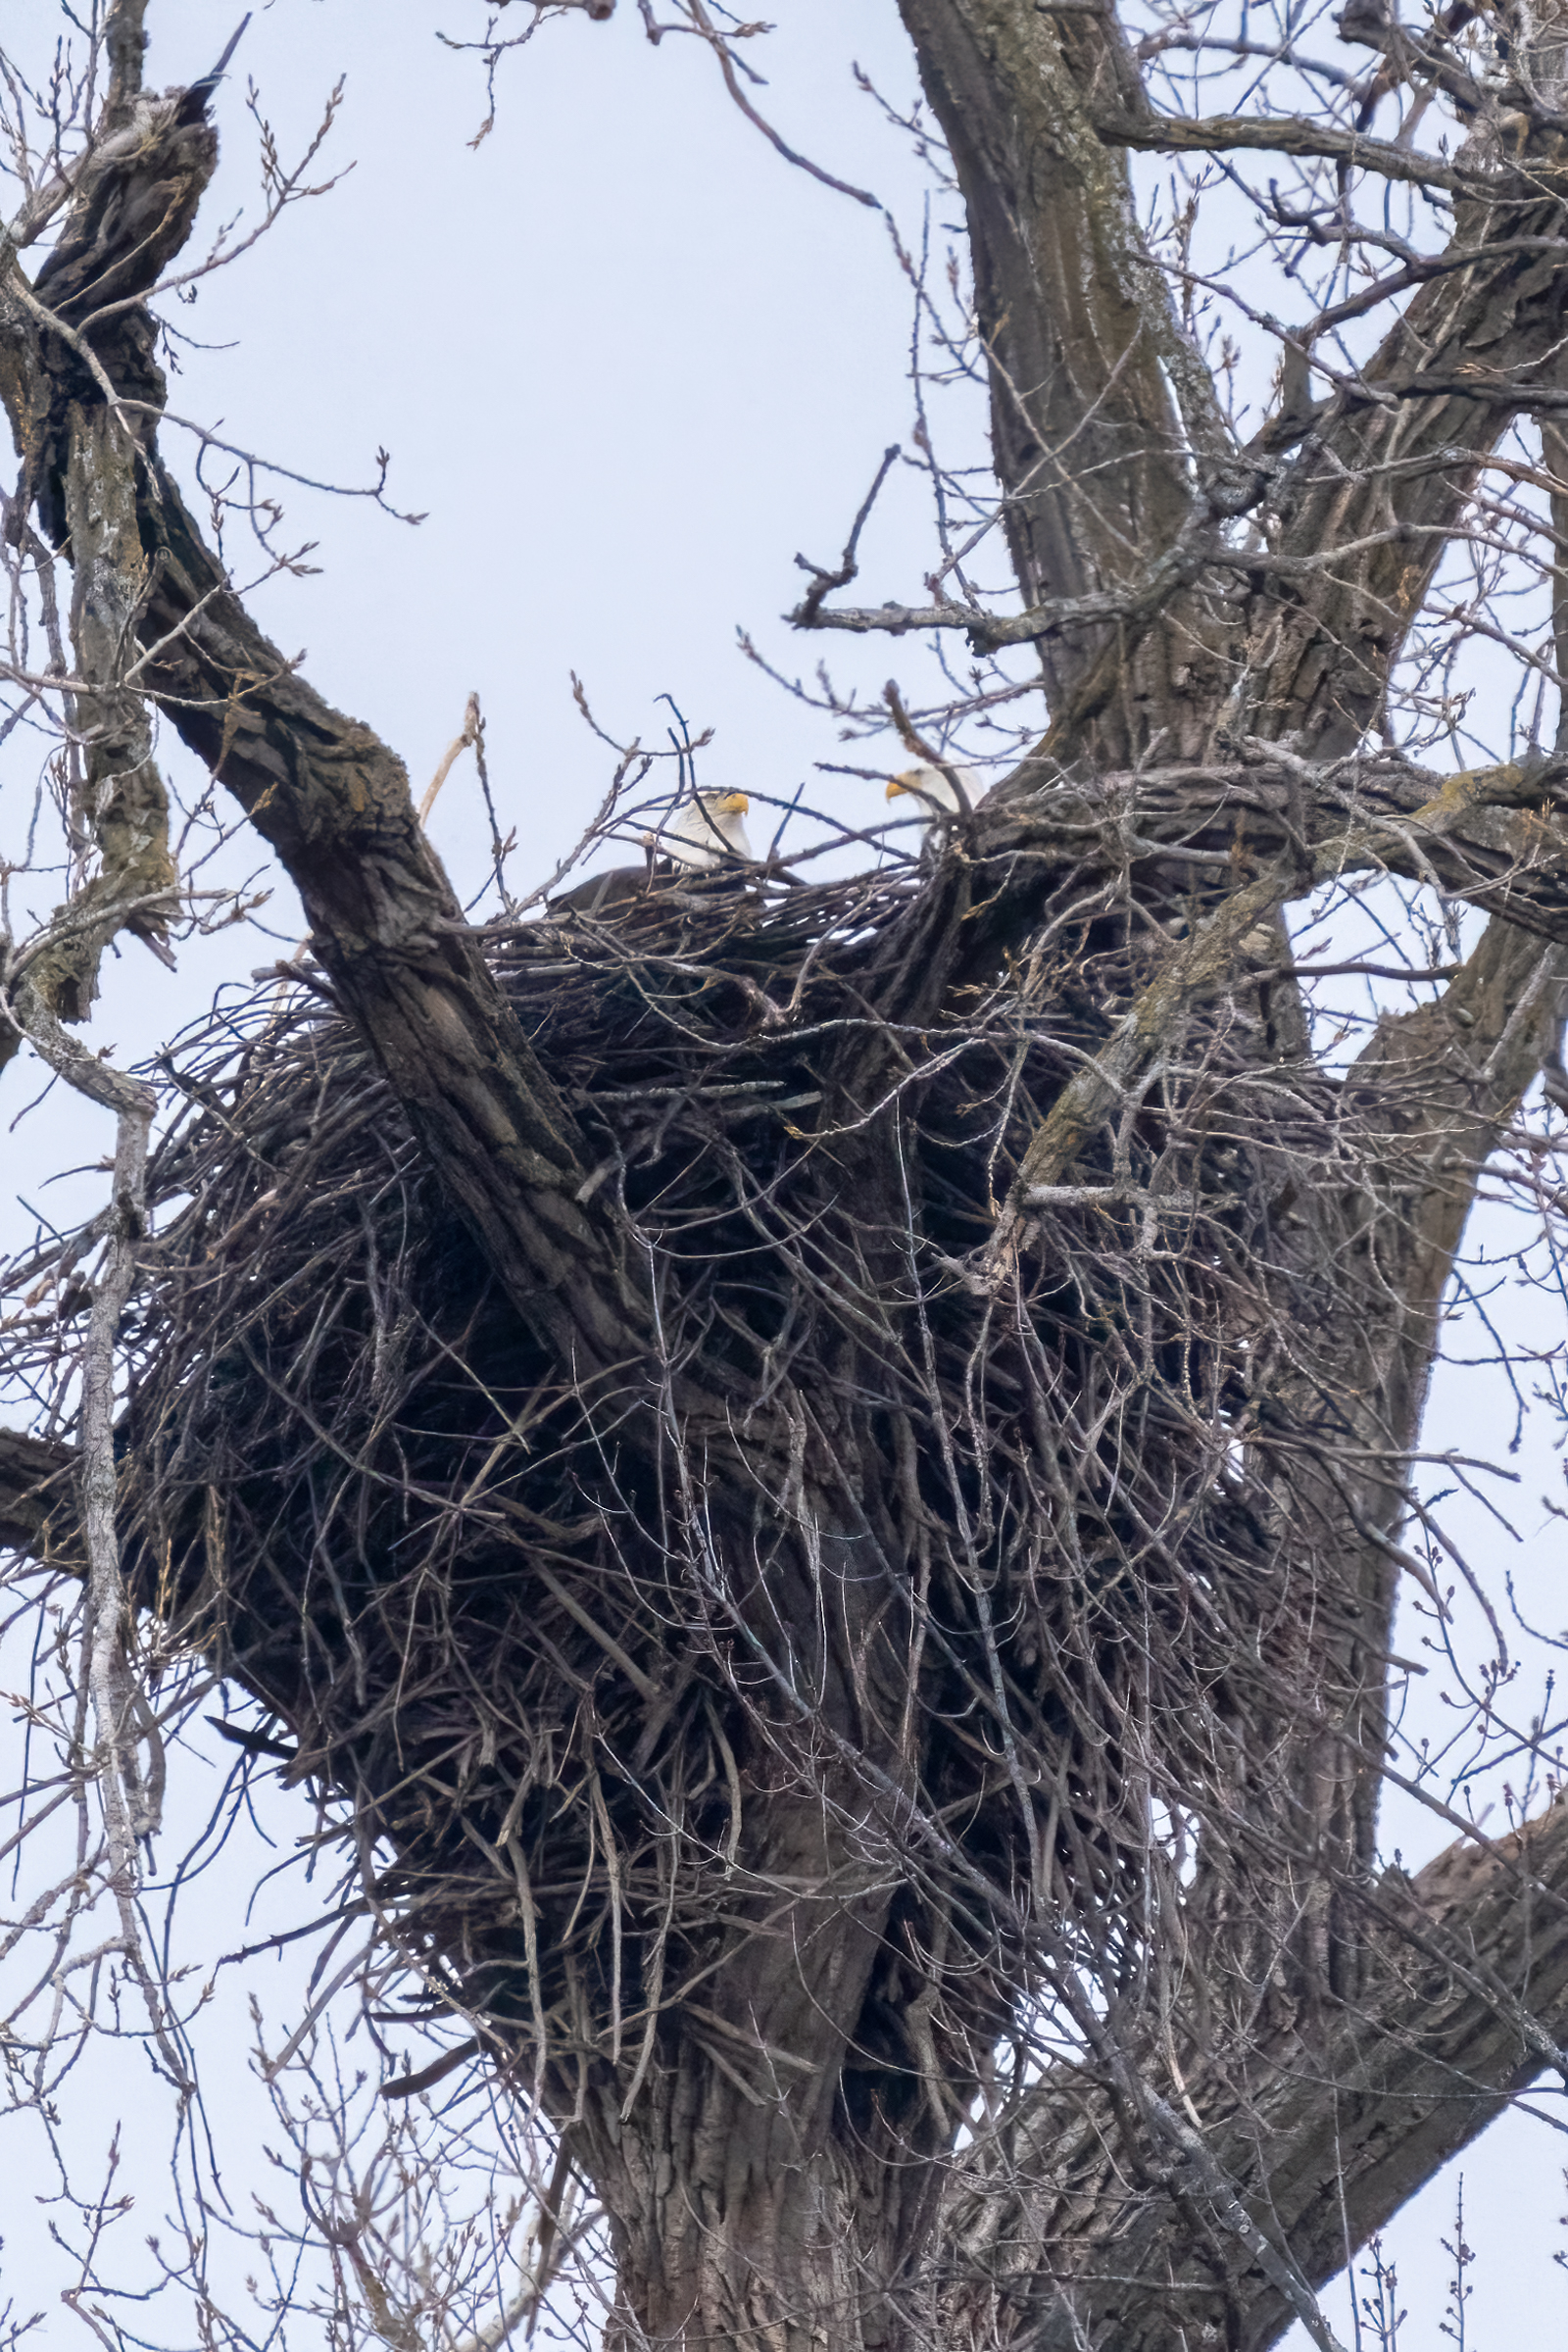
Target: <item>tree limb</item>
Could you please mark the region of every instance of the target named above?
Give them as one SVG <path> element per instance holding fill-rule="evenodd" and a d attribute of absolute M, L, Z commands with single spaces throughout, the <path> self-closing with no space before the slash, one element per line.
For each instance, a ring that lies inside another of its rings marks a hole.
<path fill-rule="evenodd" d="M 1396 1870 L 1380 1881 L 1371 1903 L 1378 1923 L 1358 2002 L 1328 2018 L 1319 2037 L 1217 2049 L 1186 2069 L 1184 2082 L 1212 2157 L 1288 2242 L 1301 2271 L 1319 2288 L 1454 2154 L 1475 2138 L 1542 2070 L 1542 2051 L 1568 2036 L 1568 1804 L 1561 1803 L 1507 1839 L 1460 1841 L 1410 1882 Z M 953 2198 L 949 2218 L 956 2282 L 949 2301 L 951 2333 L 961 2343 L 1027 2341 L 1042 2352 L 1080 2352 L 1083 2344 L 1114 2344 L 1117 2352 L 1166 2352 L 1177 2309 L 1190 2341 L 1224 2338 L 1225 2295 L 1200 2243 L 1175 2229 L 1168 2193 L 1148 2176 L 1144 2154 L 1123 2149 L 1108 2105 L 1064 2082 L 1044 2087 L 1021 2120 Z M 1295 2317 L 1278 2286 L 1253 2270 L 1231 2281 L 1233 2336 L 1245 2352 L 1264 2352 Z"/>
<path fill-rule="evenodd" d="M 1565 227 L 1560 171 L 1547 159 L 1525 170 L 1497 170 L 1458 205 L 1450 251 L 1471 257 L 1465 267 L 1423 284 L 1363 370 L 1368 393 L 1343 388 L 1315 419 L 1280 489 L 1273 553 L 1298 559 L 1331 547 L 1354 550 L 1276 599 L 1264 582 L 1254 604 L 1249 669 L 1236 696 L 1250 732 L 1293 739 L 1330 756 L 1352 749 L 1377 717 L 1393 668 L 1475 486 L 1481 463 L 1516 415 L 1523 385 L 1557 350 L 1562 322 L 1560 241 Z M 1494 261 L 1475 260 L 1491 245 L 1500 248 Z"/>
<path fill-rule="evenodd" d="M 1107 108 L 1097 116 L 1096 128 L 1108 144 L 1159 154 L 1255 152 L 1316 158 L 1374 172 L 1392 182 L 1462 193 L 1473 192 L 1486 176 L 1482 170 L 1449 163 L 1413 149 L 1297 116 L 1230 116 L 1192 118 L 1162 114 L 1151 108 L 1141 111 Z"/>
<path fill-rule="evenodd" d="M 1215 403 L 1210 377 L 1172 313 L 1164 281 L 1143 250 L 1125 160 L 1102 142 L 1095 115 L 1113 99 L 1131 113 L 1148 104 L 1112 10 L 1092 5 L 1065 15 L 1042 12 L 1029 0 L 901 0 L 926 90 L 950 146 L 968 215 L 981 335 L 991 360 L 993 458 L 1005 497 L 1004 523 L 1025 605 L 1109 594 L 1125 587 L 1176 541 L 1196 507 L 1188 458 L 1196 461 L 1200 491 L 1222 513 L 1249 503 L 1231 436 Z M 1146 708 L 1156 703 L 1167 716 L 1174 669 L 1211 662 L 1198 624 L 1190 618 L 1174 641 L 1155 628 L 1112 708 L 1097 710 L 1092 748 L 1110 765 L 1137 754 L 1147 736 Z M 1105 648 L 1121 640 L 1100 628 L 1074 644 L 1041 646 L 1052 710 L 1059 716 Z"/>
<path fill-rule="evenodd" d="M 586 1172 L 575 1123 L 528 1044 L 418 824 L 404 764 L 369 729 L 332 710 L 250 620 L 201 538 L 172 478 L 155 456 L 142 476 L 141 522 L 152 573 L 142 635 L 155 649 L 141 674 L 183 739 L 244 808 L 299 887 L 318 962 L 387 1074 L 433 1166 L 466 1213 L 519 1313 L 553 1349 L 566 1379 L 624 1386 L 653 1350 L 649 1317 L 605 1221 L 577 1200 Z"/>

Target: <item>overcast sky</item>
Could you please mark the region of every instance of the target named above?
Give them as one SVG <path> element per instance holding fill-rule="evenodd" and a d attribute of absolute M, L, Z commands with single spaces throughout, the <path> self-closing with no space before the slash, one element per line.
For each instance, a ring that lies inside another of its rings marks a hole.
<path fill-rule="evenodd" d="M 502 820 L 518 830 L 518 881 L 542 879 L 589 819 L 613 763 L 572 706 L 573 669 L 610 733 L 662 745 L 672 695 L 695 730 L 714 729 L 702 779 L 786 799 L 805 781 L 858 822 L 881 810 L 873 785 L 821 781 L 815 762 L 884 757 L 851 749 L 739 656 L 738 625 L 786 670 L 809 673 L 821 652 L 873 695 L 890 671 L 913 684 L 931 671 L 920 648 L 792 637 L 779 618 L 801 592 L 796 551 L 830 562 L 889 442 L 910 443 L 909 291 L 881 217 L 789 169 L 735 113 L 702 45 L 677 35 L 652 49 L 629 0 L 608 25 L 568 16 L 501 65 L 495 130 L 470 147 L 487 106 L 479 62 L 448 51 L 431 28 L 472 38 L 485 14 L 464 1 L 270 0 L 257 8 L 217 109 L 224 157 L 201 224 L 257 217 L 256 139 L 243 103 L 252 76 L 287 163 L 312 135 L 328 92 L 344 76 L 342 114 L 316 174 L 355 168 L 170 315 L 194 339 L 171 391 L 171 408 L 297 471 L 350 485 L 373 479 L 376 447 L 392 452 L 391 500 L 428 518 L 411 529 L 371 508 L 278 482 L 285 545 L 316 540 L 318 575 L 266 585 L 253 609 L 329 701 L 368 722 L 406 758 L 418 793 L 478 690 Z M 901 111 L 916 90 L 893 0 L 779 0 L 777 32 L 755 48 L 768 86 L 754 95 L 795 146 L 882 198 L 916 244 L 930 182 L 852 73 L 857 61 Z M 1480 2257 L 1467 2341 L 1484 2352 L 1562 2323 L 1560 2140 L 1512 2121 L 1467 2163 L 1467 2232 Z M 272 950 L 231 933 L 189 950 L 172 977 L 132 942 L 110 973 L 94 1039 L 127 1061 L 151 1050 Z M 52 1106 L 8 1137 L 1 1212 L 20 1233 L 15 1195 L 58 1217 L 99 1199 L 100 1177 L 44 1190 L 48 1174 L 103 1151 L 103 1121 Z M 866 538 L 858 599 L 917 598 L 933 554 L 919 483 L 898 476 Z M 1412 2351 L 1438 2342 L 1452 2180 L 1421 2199 L 1396 2233 Z M 152 82 L 186 82 L 212 63 L 242 9 L 201 0 L 151 0 Z M 466 894 L 483 881 L 487 834 L 466 761 L 439 803 L 431 834 Z M 244 1868 L 204 1882 L 183 1914 L 192 1954 L 205 1966 L 245 1933 L 231 1912 Z M 41 57 L 59 23 L 52 0 L 10 0 L 5 34 L 31 27 Z M 37 756 L 15 746 L 0 778 L 0 827 L 30 791 Z M 1444 1428 L 1474 1441 L 1481 1410 L 1470 1387 L 1449 1383 L 1438 1400 Z M 979 401 L 956 392 L 945 419 L 956 452 L 984 445 Z M 180 1814 L 198 1820 L 216 1789 L 215 1765 L 190 1759 Z M 269 912 L 286 952 L 300 928 L 285 886 Z M 1535 1555 L 1551 1594 L 1561 1582 L 1554 1543 Z M 7 1118 L 34 1087 L 13 1069 Z M 239 577 L 255 568 L 238 535 L 228 549 Z M 10 2260 L 35 2270 L 7 2216 Z M 66 2342 L 76 2323 L 56 2315 L 48 2340 Z M 953 200 L 931 214 L 940 245 Z M 168 735 L 171 773 L 191 780 Z"/>

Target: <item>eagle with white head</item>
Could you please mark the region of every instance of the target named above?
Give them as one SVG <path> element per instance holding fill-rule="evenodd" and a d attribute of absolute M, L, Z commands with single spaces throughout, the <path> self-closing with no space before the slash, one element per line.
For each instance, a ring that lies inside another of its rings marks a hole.
<path fill-rule="evenodd" d="M 549 900 L 551 910 L 602 917 L 643 897 L 658 873 L 706 873 L 755 859 L 743 820 L 750 805 L 746 794 L 731 790 L 712 790 L 678 800 L 641 840 L 649 861 L 643 866 L 616 869 L 599 874 Z"/>
<path fill-rule="evenodd" d="M 710 871 L 732 860 L 753 861 L 755 856 L 743 821 L 750 805 L 746 795 L 735 790 L 708 790 L 677 803 L 656 828 L 644 836 L 645 845 L 657 856 L 666 858 L 676 866 L 691 871 Z"/>
<path fill-rule="evenodd" d="M 923 763 L 894 776 L 887 786 L 886 798 L 890 803 L 906 795 L 917 803 L 926 818 L 921 844 L 932 841 L 943 818 L 974 809 L 985 787 L 974 767 L 951 762 L 947 772 L 935 765 Z M 955 790 L 955 778 L 962 792 Z"/>

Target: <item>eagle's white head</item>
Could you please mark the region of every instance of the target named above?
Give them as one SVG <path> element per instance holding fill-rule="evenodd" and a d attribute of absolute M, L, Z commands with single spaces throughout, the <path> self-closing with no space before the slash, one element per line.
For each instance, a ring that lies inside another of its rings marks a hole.
<path fill-rule="evenodd" d="M 676 804 L 644 839 L 656 854 L 669 858 L 676 866 L 695 871 L 708 871 L 731 859 L 753 860 L 754 855 L 743 820 L 750 804 L 745 794 L 730 790 L 704 791 Z"/>
<path fill-rule="evenodd" d="M 950 776 L 934 765 L 921 764 L 895 776 L 887 786 L 886 797 L 889 803 L 905 795 L 915 801 L 933 826 L 942 814 L 957 814 L 976 806 L 984 788 L 976 770 L 966 765 L 952 762 L 952 777 L 956 777 L 963 794 L 962 803 Z"/>

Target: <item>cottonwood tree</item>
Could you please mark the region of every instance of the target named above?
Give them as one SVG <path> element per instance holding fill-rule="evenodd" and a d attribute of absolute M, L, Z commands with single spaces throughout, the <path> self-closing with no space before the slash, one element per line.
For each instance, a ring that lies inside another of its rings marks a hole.
<path fill-rule="evenodd" d="M 142 89 L 144 0 L 116 0 L 41 91 L 8 81 L 17 197 L 0 277 L 0 382 L 22 468 L 10 506 L 12 745 L 54 713 L 59 910 L 6 938 L 0 1059 L 24 1043 L 118 1121 L 111 1205 L 15 1269 L 7 1345 L 40 1415 L 0 1442 L 0 1532 L 60 1624 L 59 1802 L 94 1794 L 69 1877 L 12 1931 L 64 1956 L 90 1900 L 115 1912 L 103 1948 L 180 2096 L 190 2092 L 177 1987 L 161 1984 L 136 1910 L 170 1725 L 216 1674 L 255 1703 L 236 1737 L 317 1795 L 319 1842 L 352 1872 L 337 1912 L 460 2037 L 394 2092 L 409 2115 L 462 2061 L 545 2132 L 538 2269 L 578 2180 L 605 2212 L 618 2341 L 1263 2347 L 1297 2318 L 1331 2344 L 1314 2293 L 1525 2082 L 1568 2066 L 1568 1811 L 1550 1802 L 1551 1725 L 1508 1718 L 1504 1635 L 1472 1690 L 1475 1754 L 1511 1757 L 1514 1826 L 1489 1836 L 1400 1733 L 1396 1597 L 1441 1662 L 1468 1574 L 1433 1513 L 1420 1424 L 1463 1240 L 1485 1179 L 1517 1271 L 1553 1295 L 1568 915 L 1568 752 L 1563 733 L 1568 105 L 1558 18 L 1514 0 L 1418 14 L 1039 0 L 900 0 L 925 98 L 908 130 L 961 195 L 970 279 L 907 256 L 929 378 L 968 368 L 989 390 L 994 477 L 945 471 L 923 427 L 940 549 L 918 598 L 854 606 L 860 514 L 841 562 L 807 564 L 798 630 L 935 642 L 947 685 L 876 703 L 805 687 L 881 778 L 925 768 L 891 829 L 800 824 L 755 863 L 659 871 L 588 906 L 511 899 L 468 922 L 424 837 L 402 760 L 262 635 L 216 540 L 224 515 L 273 527 L 243 460 L 199 519 L 166 451 L 155 295 L 213 259 L 192 232 L 216 154 L 217 82 L 164 98 Z M 145 1074 L 119 1073 L 75 1037 L 117 935 L 169 944 L 230 911 L 180 869 L 159 730 L 293 877 L 310 949 Z M 451 2342 L 434 2290 L 370 2195 L 312 2208 L 344 2282 L 331 2341 Z M 1391 1780 L 1451 1820 L 1453 1842 L 1414 1878 L 1381 1856 L 1377 1808 Z M 701 40 L 748 112 L 754 25 L 676 0 L 668 27 Z M 66 2029 L 23 2005 L 9 2028 L 19 2066 Z M 564 9 L 476 35 L 493 79 L 514 45 Z M 629 749 L 600 831 L 640 834 Z M 306 189 L 267 146 L 270 209 Z"/>

